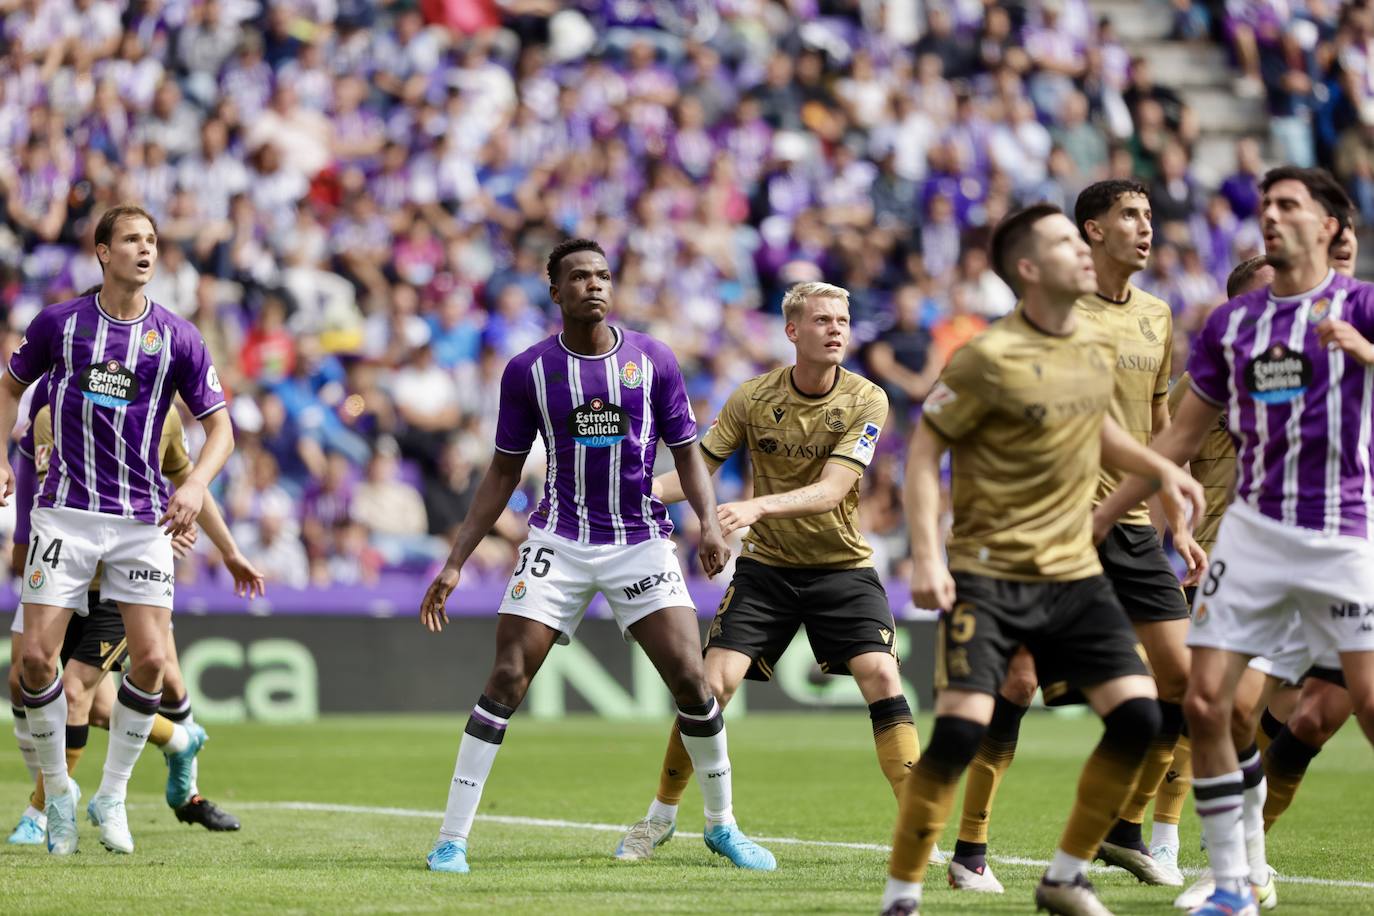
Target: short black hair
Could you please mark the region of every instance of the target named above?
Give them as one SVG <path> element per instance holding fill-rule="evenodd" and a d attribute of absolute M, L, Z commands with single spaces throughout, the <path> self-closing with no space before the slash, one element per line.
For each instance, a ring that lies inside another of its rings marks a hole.
<path fill-rule="evenodd" d="M 550 283 L 556 285 L 558 281 L 558 272 L 562 259 L 571 254 L 581 251 L 593 251 L 605 257 L 605 253 L 601 246 L 594 240 L 584 238 L 566 239 L 558 244 L 549 255 L 547 263 L 547 273 Z"/>
<path fill-rule="evenodd" d="M 992 234 L 990 244 L 990 255 L 994 271 L 1019 297 L 1022 293 L 1020 280 L 1015 267 L 1026 242 L 1030 239 L 1034 225 L 1042 219 L 1054 215 L 1063 215 L 1062 209 L 1054 204 L 1042 202 L 1014 211 L 999 222 Z"/>
<path fill-rule="evenodd" d="M 1237 265 L 1228 276 L 1226 283 L 1226 294 L 1228 299 L 1235 298 L 1247 284 L 1251 281 L 1255 274 L 1269 263 L 1266 256 L 1260 255 L 1246 260 Z"/>
<path fill-rule="evenodd" d="M 1260 187 L 1262 193 L 1266 193 L 1276 184 L 1282 181 L 1298 181 L 1306 187 L 1313 199 L 1323 207 L 1328 215 L 1335 218 L 1339 223 L 1337 234 L 1350 224 L 1351 213 L 1356 209 L 1345 189 L 1328 170 L 1320 168 L 1305 168 L 1289 165 L 1268 170 L 1261 182 Z"/>
<path fill-rule="evenodd" d="M 1081 236 L 1087 241 L 1086 224 L 1089 220 L 1096 220 L 1109 211 L 1119 198 L 1126 195 L 1142 195 L 1148 199 L 1148 190 L 1142 183 L 1132 179 L 1108 179 L 1091 184 L 1080 193 L 1075 202 L 1074 219 Z"/>

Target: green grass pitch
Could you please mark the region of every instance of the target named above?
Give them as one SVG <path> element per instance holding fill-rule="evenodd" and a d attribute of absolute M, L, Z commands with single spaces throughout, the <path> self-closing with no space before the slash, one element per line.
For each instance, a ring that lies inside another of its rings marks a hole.
<path fill-rule="evenodd" d="M 403 913 L 469 911 L 625 913 L 877 912 L 887 854 L 880 849 L 773 842 L 780 869 L 771 875 L 736 872 L 702 846 L 699 793 L 693 787 L 684 801 L 679 833 L 651 862 L 622 866 L 609 856 L 619 836 L 603 825 L 625 824 L 641 816 L 653 793 L 668 722 L 608 723 L 582 716 L 551 723 L 516 718 L 496 765 L 470 847 L 470 876 L 430 875 L 422 861 L 436 834 L 463 719 L 455 717 L 339 717 L 300 727 L 249 725 L 215 727 L 202 758 L 201 789 L 243 819 L 242 833 L 217 835 L 176 822 L 160 799 L 164 768 L 157 753 L 144 754 L 131 788 L 130 822 L 139 848 L 130 858 L 107 853 L 82 817 L 80 854 L 57 861 L 40 848 L 0 846 L 0 913 L 193 912 Z M 866 715 L 853 713 L 754 714 L 730 725 L 737 816 L 753 835 L 841 844 L 888 844 L 895 803 L 877 768 Z M 1292 808 L 1270 838 L 1271 860 L 1290 881 L 1281 882 L 1281 912 L 1296 914 L 1374 913 L 1374 757 L 1352 723 L 1317 759 Z M 1033 714 L 1024 722 L 1020 750 L 997 801 L 992 838 L 992 855 L 1044 861 L 1054 849 L 1082 762 L 1099 735 L 1096 720 Z M 945 888 L 943 867 L 930 868 L 925 913 L 1027 913 L 1041 866 L 993 860 L 1006 896 L 960 895 Z M 1092 876 L 1106 904 L 1119 914 L 1171 913 L 1172 890 L 1140 886 L 1125 873 L 1097 871 Z M 22 811 L 26 774 L 8 741 L 0 758 L 0 787 L 6 831 Z M 87 795 L 96 788 L 106 743 L 97 731 L 77 774 Z M 1182 824 L 1184 868 L 1203 865 L 1191 809 Z M 287 808 L 288 801 L 365 808 L 359 811 Z M 526 817 L 569 822 L 558 826 L 530 825 Z M 952 846 L 956 816 L 940 845 Z"/>

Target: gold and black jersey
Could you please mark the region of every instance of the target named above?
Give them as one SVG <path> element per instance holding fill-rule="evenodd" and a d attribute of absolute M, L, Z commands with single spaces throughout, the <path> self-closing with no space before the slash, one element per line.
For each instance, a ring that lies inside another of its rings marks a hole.
<path fill-rule="evenodd" d="M 1193 537 L 1202 548 L 1210 553 L 1215 542 L 1221 520 L 1232 497 L 1236 475 L 1236 454 L 1234 442 L 1228 430 L 1228 418 L 1224 412 L 1213 428 L 1208 431 L 1198 451 L 1189 464 L 1192 475 L 1205 489 L 1205 512 L 1203 518 L 1194 523 Z M 1191 386 L 1190 376 L 1186 373 L 1175 382 L 1169 396 L 1169 408 L 1172 416 L 1176 412 L 1183 395 Z"/>
<path fill-rule="evenodd" d="M 840 569 L 872 566 L 872 550 L 859 531 L 857 518 L 861 476 L 871 461 L 888 411 L 887 397 L 879 386 L 841 367 L 829 393 L 812 397 L 796 389 L 790 365 L 747 380 L 733 393 L 699 444 L 714 470 L 744 444 L 748 447 L 752 465 L 755 497 L 795 490 L 818 482 L 826 465 L 834 462 L 855 472 L 854 485 L 838 506 L 827 512 L 792 519 L 762 519 L 752 525 L 744 543 L 744 555 L 769 565 Z"/>
<path fill-rule="evenodd" d="M 1166 302 L 1133 286 L 1128 286 L 1126 302 L 1118 303 L 1096 294 L 1082 297 L 1077 305 L 1080 316 L 1101 326 L 1117 343 L 1114 396 L 1110 414 L 1115 421 L 1142 444 L 1148 444 L 1153 434 L 1153 409 L 1168 396 L 1172 350 L 1172 311 Z M 1124 473 L 1103 467 L 1100 474 L 1094 503 L 1100 502 L 1121 483 Z M 1121 524 L 1151 525 L 1147 506 L 1143 501 L 1121 517 Z"/>
<path fill-rule="evenodd" d="M 954 521 L 947 551 L 951 570 L 1022 581 L 1071 581 L 1102 573 L 1091 535 L 1091 508 L 1100 465 L 1100 431 L 1112 399 L 1116 344 L 1095 322 L 1078 321 L 1072 334 L 1057 337 L 1037 329 L 1019 308 L 956 352 L 924 406 L 923 421 L 951 444 Z"/>

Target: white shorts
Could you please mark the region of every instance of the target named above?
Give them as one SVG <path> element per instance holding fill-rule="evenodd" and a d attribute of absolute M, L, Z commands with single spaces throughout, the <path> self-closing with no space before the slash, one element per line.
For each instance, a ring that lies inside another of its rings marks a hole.
<path fill-rule="evenodd" d="M 568 644 L 589 602 L 598 591 L 603 594 L 622 633 L 629 639 L 629 627 L 650 614 L 667 607 L 693 607 L 676 554 L 676 545 L 669 539 L 651 539 L 634 545 L 586 545 L 534 528 L 520 549 L 518 563 L 509 581 L 498 612 L 536 620 L 560 632 L 559 644 Z"/>
<path fill-rule="evenodd" d="M 1301 675 L 1314 659 L 1328 661 L 1336 651 L 1374 651 L 1374 542 L 1284 525 L 1266 517 L 1244 503 L 1233 503 L 1222 520 L 1212 561 L 1197 592 L 1187 644 L 1267 658 L 1273 675 L 1287 680 L 1291 674 Z"/>
<path fill-rule="evenodd" d="M 99 565 L 104 563 L 100 589 L 102 599 L 172 609 L 174 592 L 173 554 L 170 536 L 156 525 L 112 515 L 71 508 L 35 508 L 31 516 L 31 537 L 20 599 L 26 603 L 68 608 L 85 617 L 88 613 L 88 592 Z"/>

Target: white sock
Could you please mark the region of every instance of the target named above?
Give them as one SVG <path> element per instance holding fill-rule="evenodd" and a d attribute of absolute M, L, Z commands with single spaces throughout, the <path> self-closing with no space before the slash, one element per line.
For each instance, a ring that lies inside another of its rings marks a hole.
<path fill-rule="evenodd" d="M 1152 823 L 1151 846 L 1166 846 L 1178 851 L 1180 843 L 1178 825 L 1156 821 Z"/>
<path fill-rule="evenodd" d="M 917 882 L 907 882 L 888 876 L 880 908 L 885 911 L 888 907 L 900 900 L 907 899 L 912 899 L 919 905 L 922 898 L 922 885 Z"/>
<path fill-rule="evenodd" d="M 459 748 L 443 821 L 439 833 L 440 841 L 466 840 L 470 833 L 483 789 L 503 739 L 508 722 L 514 710 L 481 696 L 470 717 Z"/>
<path fill-rule="evenodd" d="M 1071 855 L 1061 849 L 1056 849 L 1046 875 L 1048 880 L 1060 883 L 1072 881 L 1086 870 L 1089 861 Z"/>
<path fill-rule="evenodd" d="M 189 733 L 185 727 L 180 724 L 173 723 L 173 735 L 161 749 L 165 755 L 181 753 L 190 747 L 191 741 Z"/>
<path fill-rule="evenodd" d="M 656 797 L 650 805 L 646 816 L 649 818 L 657 818 L 675 822 L 678 809 L 678 805 L 668 805 L 661 803 Z"/>
<path fill-rule="evenodd" d="M 12 707 L 13 721 L 13 731 L 24 763 L 29 772 L 31 783 L 35 781 L 41 771 L 38 762 L 37 751 L 30 735 L 27 714 L 23 708 L 17 707 Z"/>
<path fill-rule="evenodd" d="M 70 792 L 70 782 L 66 767 L 65 752 L 67 702 L 59 674 L 50 684 L 38 691 L 32 693 L 25 687 L 21 687 L 25 703 L 30 736 L 44 781 L 45 794 L 50 799 Z"/>
<path fill-rule="evenodd" d="M 1263 810 L 1267 794 L 1267 784 L 1263 774 L 1260 755 L 1257 749 L 1248 759 L 1240 761 L 1244 784 L 1242 820 L 1250 882 L 1258 887 L 1268 883 L 1269 877 L 1266 858 Z"/>
<path fill-rule="evenodd" d="M 679 727 L 684 746 L 690 757 L 702 791 L 707 829 L 735 823 L 732 807 L 731 769 L 728 754 L 725 725 L 719 704 L 713 696 L 701 707 L 679 707 Z"/>
<path fill-rule="evenodd" d="M 112 708 L 109 731 L 109 742 L 102 780 L 96 794 L 122 801 L 126 798 L 128 782 L 138 758 L 146 745 L 160 703 L 161 693 L 145 691 L 135 686 L 126 675 L 120 686 Z"/>
<path fill-rule="evenodd" d="M 192 759 L 191 768 L 190 793 L 190 798 L 194 798 L 200 795 L 198 784 L 198 772 L 199 756 Z"/>
<path fill-rule="evenodd" d="M 1245 833 L 1242 821 L 1244 802 L 1244 792 L 1241 772 L 1237 771 L 1213 777 L 1194 777 L 1193 786 L 1197 811 L 1202 823 L 1202 832 L 1206 842 L 1208 855 L 1218 888 L 1239 893 L 1243 892 L 1249 875 Z"/>
<path fill-rule="evenodd" d="M 47 822 L 46 815 L 29 804 L 25 810 L 23 816 L 30 818 L 36 822 L 41 828 L 45 828 Z"/>

